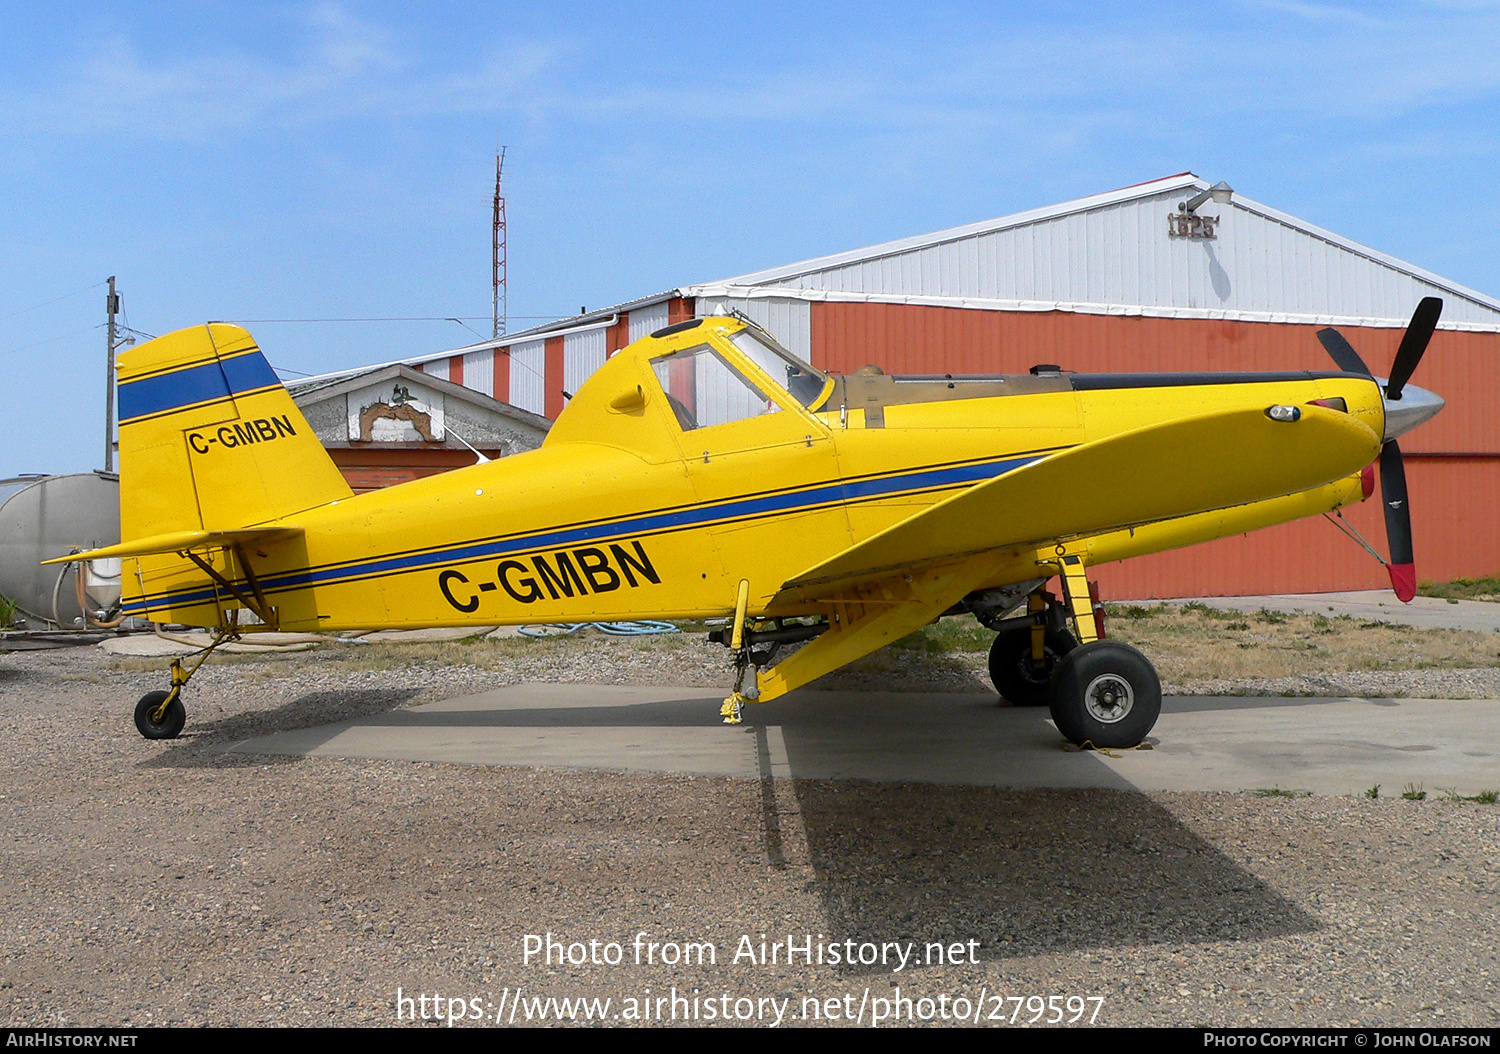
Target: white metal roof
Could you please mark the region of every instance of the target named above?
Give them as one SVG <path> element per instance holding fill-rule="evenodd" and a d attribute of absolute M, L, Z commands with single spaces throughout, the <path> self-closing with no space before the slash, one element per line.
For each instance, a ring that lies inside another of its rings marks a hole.
<path fill-rule="evenodd" d="M 1418 300 L 1429 294 L 1445 298 L 1444 328 L 1500 330 L 1500 301 L 1237 194 L 1228 205 L 1202 205 L 1197 213 L 1219 217 L 1214 239 L 1169 237 L 1168 218 L 1181 200 L 1209 184 L 1189 172 L 1174 176 L 1048 207 L 684 288 L 682 295 L 737 299 L 769 296 L 810 300 L 864 300 L 1012 310 L 1051 310 L 1370 325 L 1404 325 Z"/>

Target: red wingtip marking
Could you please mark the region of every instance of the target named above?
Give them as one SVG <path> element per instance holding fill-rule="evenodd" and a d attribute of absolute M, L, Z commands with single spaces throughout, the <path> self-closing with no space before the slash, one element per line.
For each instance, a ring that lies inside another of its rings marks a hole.
<path fill-rule="evenodd" d="M 1361 473 L 1361 477 L 1362 499 L 1367 499 L 1373 494 L 1375 487 L 1375 467 L 1373 463 L 1364 468 Z"/>
<path fill-rule="evenodd" d="M 1400 565 L 1387 565 L 1392 586 L 1397 596 L 1403 603 L 1409 602 L 1416 596 L 1416 580 L 1414 564 L 1409 563 Z"/>

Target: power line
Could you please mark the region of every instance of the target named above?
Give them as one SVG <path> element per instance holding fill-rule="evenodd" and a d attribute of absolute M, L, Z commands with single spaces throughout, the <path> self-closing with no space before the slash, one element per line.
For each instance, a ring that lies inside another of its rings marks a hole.
<path fill-rule="evenodd" d="M 409 317 L 356 317 L 334 318 L 277 318 L 255 319 L 230 319 L 226 321 L 244 325 L 282 323 L 294 324 L 311 323 L 359 323 L 382 322 L 430 322 L 454 320 L 454 316 L 413 316 Z M 531 320 L 555 320 L 571 316 L 568 312 L 559 314 L 528 316 L 509 316 Z M 489 321 L 489 317 L 479 316 L 465 316 L 459 321 Z"/>
<path fill-rule="evenodd" d="M 98 282 L 70 293 L 64 294 L 48 301 L 30 306 L 0 317 L 0 321 L 5 321 L 31 311 L 40 309 L 73 297 L 78 296 L 107 284 L 106 282 Z"/>
<path fill-rule="evenodd" d="M 79 334 L 88 332 L 103 328 L 103 324 L 94 324 L 79 329 L 70 331 L 64 334 L 23 346 L 5 349 L 0 349 L 0 355 L 11 355 L 41 347 L 74 337 Z"/>

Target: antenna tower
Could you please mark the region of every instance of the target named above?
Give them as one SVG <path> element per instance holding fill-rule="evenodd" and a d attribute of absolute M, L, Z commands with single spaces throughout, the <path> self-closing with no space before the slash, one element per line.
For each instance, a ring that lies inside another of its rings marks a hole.
<path fill-rule="evenodd" d="M 496 160 L 496 175 L 493 205 L 492 270 L 493 298 L 493 321 L 492 336 L 497 337 L 506 331 L 507 321 L 506 294 L 507 290 L 506 201 L 502 191 L 502 174 L 506 148 L 502 146 Z"/>
<path fill-rule="evenodd" d="M 117 338 L 117 316 L 120 312 L 121 299 L 116 290 L 116 276 L 110 276 L 108 280 L 108 290 L 106 302 L 107 324 L 106 401 L 104 468 L 106 472 L 114 472 L 116 377 L 116 352 L 121 343 Z"/>

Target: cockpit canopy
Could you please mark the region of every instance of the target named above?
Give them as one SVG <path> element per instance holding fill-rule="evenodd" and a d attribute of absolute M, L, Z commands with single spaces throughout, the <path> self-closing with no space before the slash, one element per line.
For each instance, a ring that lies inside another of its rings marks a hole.
<path fill-rule="evenodd" d="M 708 342 L 652 358 L 651 367 L 681 427 L 686 431 L 781 411 L 784 399 L 768 385 L 773 383 L 800 405 L 814 410 L 825 398 L 830 383 L 824 374 L 786 352 L 767 335 L 747 326 L 727 338 L 759 370 L 757 375 L 749 375 Z"/>

